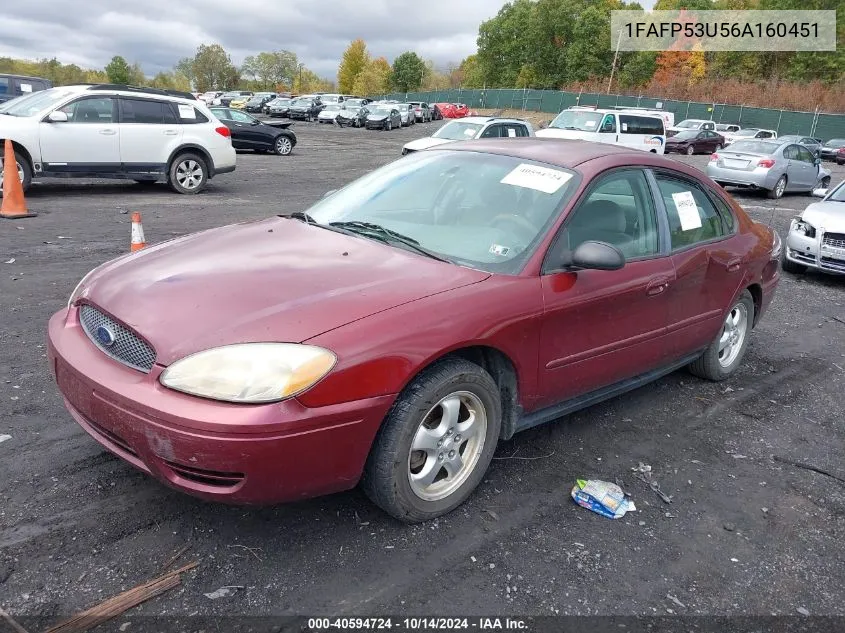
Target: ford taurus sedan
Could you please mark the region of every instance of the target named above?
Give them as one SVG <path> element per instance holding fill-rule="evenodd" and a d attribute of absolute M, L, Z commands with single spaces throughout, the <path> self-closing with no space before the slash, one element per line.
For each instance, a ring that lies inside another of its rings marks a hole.
<path fill-rule="evenodd" d="M 420 522 L 452 511 L 481 483 L 499 441 L 687 366 L 697 376 L 716 381 L 730 377 L 742 363 L 754 328 L 767 311 L 779 280 L 780 240 L 769 227 L 752 221 L 731 197 L 695 169 L 657 155 L 584 141 L 521 138 L 467 141 L 403 157 L 318 200 L 307 212 L 217 228 L 154 245 L 104 264 L 87 274 L 49 323 L 49 360 L 70 415 L 102 446 L 165 484 L 205 499 L 258 504 L 289 501 L 361 486 L 375 503 L 401 521 Z"/>

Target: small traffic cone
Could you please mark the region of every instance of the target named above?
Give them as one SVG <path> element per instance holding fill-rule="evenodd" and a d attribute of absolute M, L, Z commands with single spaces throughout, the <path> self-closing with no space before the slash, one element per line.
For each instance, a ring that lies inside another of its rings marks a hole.
<path fill-rule="evenodd" d="M 0 207 L 0 217 L 4 218 L 17 219 L 37 216 L 36 213 L 28 211 L 25 203 L 22 185 L 17 168 L 17 163 L 12 142 L 6 138 L 3 168 L 3 198 Z"/>
<path fill-rule="evenodd" d="M 141 221 L 141 216 L 139 212 L 133 212 L 131 218 L 132 223 L 131 230 L 131 241 L 130 250 L 133 252 L 143 249 L 146 245 L 143 229 Z"/>

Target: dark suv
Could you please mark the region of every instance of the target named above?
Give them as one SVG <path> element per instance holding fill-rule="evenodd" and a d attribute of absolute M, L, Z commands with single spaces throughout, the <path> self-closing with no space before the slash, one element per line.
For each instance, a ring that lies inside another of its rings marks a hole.
<path fill-rule="evenodd" d="M 51 81 L 43 78 L 9 74 L 0 74 L 0 103 L 29 93 L 48 89 L 53 87 Z"/>

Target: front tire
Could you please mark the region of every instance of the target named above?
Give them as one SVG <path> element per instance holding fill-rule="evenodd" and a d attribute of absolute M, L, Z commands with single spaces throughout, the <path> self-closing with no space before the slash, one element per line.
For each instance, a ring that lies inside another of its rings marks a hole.
<path fill-rule="evenodd" d="M 285 156 L 289 155 L 292 151 L 293 147 L 293 143 L 286 135 L 281 135 L 275 139 L 275 140 L 273 149 L 274 153 L 280 156 Z"/>
<path fill-rule="evenodd" d="M 686 153 L 689 157 L 690 156 L 694 155 L 695 151 L 695 150 L 694 146 L 691 145 L 687 147 Z"/>
<path fill-rule="evenodd" d="M 497 384 L 483 368 L 464 359 L 450 358 L 441 361 L 423 371 L 397 398 L 375 440 L 365 467 L 362 488 L 372 501 L 390 515 L 406 523 L 422 522 L 444 515 L 463 503 L 481 481 L 493 457 L 501 428 L 501 400 Z"/>
<path fill-rule="evenodd" d="M 740 365 L 747 350 L 750 334 L 752 329 L 755 312 L 754 301 L 749 291 L 745 290 L 728 312 L 718 335 L 701 357 L 689 365 L 690 372 L 698 377 L 717 382 L 722 381 L 732 376 Z"/>
<path fill-rule="evenodd" d="M 208 181 L 208 167 L 203 157 L 193 153 L 185 153 L 176 157 L 173 161 L 168 172 L 170 186 L 174 191 L 184 194 L 196 194 L 205 189 Z"/>
<path fill-rule="evenodd" d="M 19 153 L 15 152 L 16 165 L 23 192 L 27 192 L 30 187 L 32 179 L 32 170 L 28 161 Z M 3 169 L 0 167 L 0 198 L 2 198 Z M 0 164 L 2 164 L 2 160 L 0 160 Z"/>

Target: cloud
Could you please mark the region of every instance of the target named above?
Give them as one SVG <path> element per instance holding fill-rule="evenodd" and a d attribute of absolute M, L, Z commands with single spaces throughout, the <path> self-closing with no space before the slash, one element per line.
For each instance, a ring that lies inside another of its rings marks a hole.
<path fill-rule="evenodd" d="M 116 53 L 125 57 L 130 63 L 139 62 L 147 75 L 172 68 L 181 57 L 192 56 L 200 43 L 220 43 L 238 64 L 248 55 L 262 51 L 285 49 L 296 53 L 301 62 L 323 77 L 334 79 L 341 55 L 351 40 L 363 37 L 372 56 L 383 56 L 391 60 L 405 50 L 413 50 L 440 66 L 459 61 L 475 51 L 479 23 L 496 15 L 504 0 L 423 0 L 415 3 L 392 0 L 322 0 L 315 2 L 248 0 L 179 0 L 148 0 L 143 3 L 115 3 L 109 0 L 87 0 L 82 9 L 58 0 L 41 0 L 27 3 L 9 3 L 0 22 L 0 56 L 34 59 L 56 57 L 62 62 L 90 68 L 103 68 Z"/>

